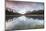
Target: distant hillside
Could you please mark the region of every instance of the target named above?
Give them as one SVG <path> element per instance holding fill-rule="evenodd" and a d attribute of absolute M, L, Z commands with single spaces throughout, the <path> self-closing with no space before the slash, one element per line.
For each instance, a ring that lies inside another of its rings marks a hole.
<path fill-rule="evenodd" d="M 38 15 L 36 14 L 40 15 L 40 14 L 44 15 L 44 10 L 33 10 L 35 11 L 30 12 L 32 11 L 28 11 L 25 15 L 35 14 Z M 10 8 L 6 8 L 5 12 L 6 10 L 6 15 L 20 15 L 22 14 L 15 12 L 14 14 L 13 10 L 11 10 Z M 8 9 L 10 9 L 9 12 Z"/>
<path fill-rule="evenodd" d="M 8 9 L 5 10 L 7 16 L 8 15 L 21 15 L 18 13 L 13 13 L 12 11 L 8 11 Z"/>
<path fill-rule="evenodd" d="M 30 12 L 25 14 L 44 14 L 44 10 L 39 10 L 37 11 L 35 10 L 31 12 L 29 11 Z"/>

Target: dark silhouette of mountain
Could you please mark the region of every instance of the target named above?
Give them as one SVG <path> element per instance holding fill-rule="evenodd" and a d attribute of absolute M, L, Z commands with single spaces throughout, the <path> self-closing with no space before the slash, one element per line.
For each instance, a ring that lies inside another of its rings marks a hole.
<path fill-rule="evenodd" d="M 33 14 L 38 15 L 36 14 L 41 15 L 41 14 L 44 15 L 44 10 L 33 10 L 35 11 L 30 12 L 32 11 L 28 11 L 26 14 L 21 14 L 23 15 L 29 15 Z M 13 13 L 13 9 L 7 8 L 6 9 L 6 15 L 21 15 L 20 13 L 14 12 Z M 7 10 L 10 9 L 9 11 Z"/>
<path fill-rule="evenodd" d="M 36 11 L 34 9 L 34 11 L 30 13 L 35 14 L 44 14 L 44 10 L 40 10 Z"/>
<path fill-rule="evenodd" d="M 13 11 L 8 11 L 8 9 L 5 10 L 7 16 L 8 15 L 20 15 L 20 14 L 16 12 L 15 14 Z"/>
<path fill-rule="evenodd" d="M 31 14 L 37 14 L 35 15 L 40 14 L 44 14 L 44 10 L 39 10 L 37 11 L 35 10 L 31 12 L 29 10 L 28 12 L 30 13 L 26 13 L 26 15 Z"/>

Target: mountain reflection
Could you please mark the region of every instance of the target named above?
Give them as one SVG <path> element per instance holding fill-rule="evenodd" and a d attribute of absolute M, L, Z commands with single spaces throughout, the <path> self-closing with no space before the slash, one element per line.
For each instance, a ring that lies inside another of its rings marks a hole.
<path fill-rule="evenodd" d="M 18 29 L 16 30 L 20 29 L 24 30 L 22 29 L 27 29 L 38 28 L 43 28 L 44 27 L 43 24 L 44 26 L 44 21 L 43 17 L 41 17 L 37 16 L 37 18 L 35 17 L 30 16 L 30 18 L 25 16 L 18 16 L 20 17 L 15 16 L 13 17 L 11 18 L 13 19 L 9 19 L 8 22 L 6 20 L 6 29 L 14 29 L 12 30 Z M 9 23 L 9 21 L 10 21 L 10 22 Z"/>

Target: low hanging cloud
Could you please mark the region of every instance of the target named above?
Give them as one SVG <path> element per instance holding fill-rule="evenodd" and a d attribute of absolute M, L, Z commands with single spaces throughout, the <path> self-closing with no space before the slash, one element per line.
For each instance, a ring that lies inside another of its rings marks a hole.
<path fill-rule="evenodd" d="M 44 8 L 44 4 L 39 2 L 21 2 L 17 1 L 15 2 L 6 2 L 6 7 L 9 8 L 13 9 L 13 12 L 24 13 L 28 12 L 26 11 L 31 11 L 31 12 L 35 10 L 37 11 L 38 10 L 43 10 Z"/>

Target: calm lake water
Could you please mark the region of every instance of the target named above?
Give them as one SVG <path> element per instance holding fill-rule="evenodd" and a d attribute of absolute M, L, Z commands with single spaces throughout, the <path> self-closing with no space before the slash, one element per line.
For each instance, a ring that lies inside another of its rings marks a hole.
<path fill-rule="evenodd" d="M 44 17 L 42 16 L 6 16 L 6 30 L 20 30 L 31 29 L 35 29 L 44 28 Z"/>

